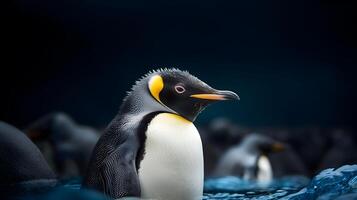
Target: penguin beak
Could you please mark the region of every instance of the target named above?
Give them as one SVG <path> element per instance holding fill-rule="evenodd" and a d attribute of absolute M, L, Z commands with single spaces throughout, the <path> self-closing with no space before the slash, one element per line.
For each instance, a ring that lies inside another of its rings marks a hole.
<path fill-rule="evenodd" d="M 190 97 L 199 99 L 212 100 L 216 101 L 227 100 L 240 100 L 239 96 L 235 93 L 231 91 L 223 90 L 218 90 L 212 93 L 208 93 L 196 94 L 190 95 Z"/>
<path fill-rule="evenodd" d="M 272 151 L 275 152 L 280 152 L 284 150 L 285 150 L 285 148 L 284 144 L 283 144 L 279 142 L 276 142 L 272 144 Z"/>

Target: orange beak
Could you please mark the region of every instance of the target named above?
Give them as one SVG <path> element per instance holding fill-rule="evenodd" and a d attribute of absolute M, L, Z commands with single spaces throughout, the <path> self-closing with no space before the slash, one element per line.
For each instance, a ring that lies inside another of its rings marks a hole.
<path fill-rule="evenodd" d="M 285 150 L 285 148 L 284 144 L 280 143 L 281 142 L 277 142 L 273 144 L 272 147 L 273 152 L 280 152 L 284 150 Z"/>
<path fill-rule="evenodd" d="M 231 91 L 218 91 L 214 93 L 198 94 L 194 94 L 190 96 L 190 97 L 194 98 L 210 100 L 214 100 L 218 101 L 223 100 L 240 100 L 239 96 L 235 93 Z"/>

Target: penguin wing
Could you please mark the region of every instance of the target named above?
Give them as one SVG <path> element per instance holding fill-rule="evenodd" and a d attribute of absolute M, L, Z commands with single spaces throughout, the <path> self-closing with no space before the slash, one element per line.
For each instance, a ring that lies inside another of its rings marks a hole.
<path fill-rule="evenodd" d="M 158 113 L 151 113 L 138 120 L 131 120 L 129 124 L 126 115 L 120 115 L 118 119 L 114 119 L 99 140 L 94 150 L 83 184 L 84 187 L 92 188 L 102 192 L 108 196 L 115 199 L 123 197 L 132 196 L 140 197 L 141 195 L 140 183 L 137 171 L 140 163 L 136 163 L 142 157 L 143 149 L 141 145 L 144 140 L 145 131 L 149 122 Z M 126 128 L 122 128 L 125 124 Z"/>
<path fill-rule="evenodd" d="M 118 198 L 128 196 L 140 196 L 140 185 L 138 176 L 136 171 L 135 162 L 135 157 L 128 144 L 125 143 L 120 146 L 104 160 L 100 168 L 99 178 L 102 183 L 103 192 L 107 195 L 115 199 Z"/>

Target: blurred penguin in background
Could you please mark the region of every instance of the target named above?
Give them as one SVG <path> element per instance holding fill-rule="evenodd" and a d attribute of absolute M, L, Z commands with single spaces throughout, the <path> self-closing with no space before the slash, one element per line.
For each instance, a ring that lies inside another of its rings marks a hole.
<path fill-rule="evenodd" d="M 6 195 L 23 194 L 30 191 L 45 191 L 53 187 L 57 184 L 56 176 L 48 164 L 40 151 L 25 134 L 13 126 L 4 122 L 0 121 L 0 193 L 1 199 L 8 199 Z"/>
<path fill-rule="evenodd" d="M 204 158 L 205 176 L 211 176 L 218 162 L 220 157 L 229 149 L 233 146 L 241 142 L 242 138 L 243 138 L 251 131 L 235 124 L 226 118 L 216 118 L 211 121 L 207 126 L 201 127 L 199 128 L 204 146 L 203 144 Z"/>
<path fill-rule="evenodd" d="M 284 150 L 284 145 L 266 136 L 254 133 L 245 137 L 240 144 L 235 146 L 230 149 L 223 155 L 216 168 L 215 173 L 216 176 L 228 176 L 230 175 L 239 176 L 247 180 L 254 180 L 266 182 L 271 181 L 273 177 L 273 173 L 271 164 L 268 158 L 268 155 L 274 152 L 278 152 Z"/>
<path fill-rule="evenodd" d="M 63 113 L 52 113 L 41 118 L 30 125 L 25 131 L 28 136 L 33 140 L 43 153 L 48 163 L 50 163 L 60 177 L 67 177 L 84 175 L 88 163 L 93 149 L 100 135 L 95 129 L 85 126 L 79 125 L 69 116 Z"/>
<path fill-rule="evenodd" d="M 303 160 L 296 150 L 293 145 L 294 141 L 292 140 L 294 136 L 290 129 L 282 128 L 264 128 L 256 131 L 263 134 L 268 137 L 274 138 L 280 142 L 284 143 L 284 151 L 276 152 L 268 155 L 269 160 L 271 163 L 273 170 L 274 178 L 278 178 L 286 176 L 298 175 L 309 176 L 308 171 L 305 164 Z"/>

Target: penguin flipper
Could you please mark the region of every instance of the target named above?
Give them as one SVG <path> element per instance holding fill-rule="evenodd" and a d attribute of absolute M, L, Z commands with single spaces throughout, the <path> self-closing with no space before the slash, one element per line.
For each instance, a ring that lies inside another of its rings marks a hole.
<path fill-rule="evenodd" d="M 116 149 L 113 153 L 104 160 L 103 164 L 100 169 L 100 174 L 99 178 L 102 183 L 102 188 L 104 193 L 110 197 L 115 199 L 128 196 L 135 196 L 140 197 L 141 192 L 140 189 L 140 185 L 138 177 L 135 166 L 135 158 L 129 150 L 125 146 L 121 146 Z"/>

